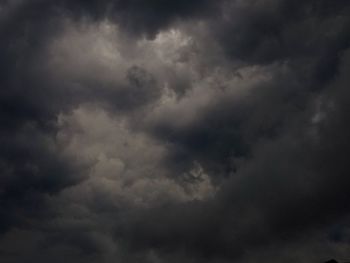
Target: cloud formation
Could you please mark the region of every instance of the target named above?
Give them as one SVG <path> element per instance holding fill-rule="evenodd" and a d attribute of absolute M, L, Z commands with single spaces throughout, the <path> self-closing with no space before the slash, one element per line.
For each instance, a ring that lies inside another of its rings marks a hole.
<path fill-rule="evenodd" d="M 349 189 L 350 185 L 348 159 L 350 152 L 349 100 L 350 40 L 349 1 L 308 0 L 300 2 L 288 0 L 220 0 L 168 1 L 106 0 L 100 1 L 0 0 L 0 262 L 128 262 L 160 263 L 165 262 L 205 263 L 248 262 L 321 262 L 333 257 L 346 262 L 350 257 Z"/>

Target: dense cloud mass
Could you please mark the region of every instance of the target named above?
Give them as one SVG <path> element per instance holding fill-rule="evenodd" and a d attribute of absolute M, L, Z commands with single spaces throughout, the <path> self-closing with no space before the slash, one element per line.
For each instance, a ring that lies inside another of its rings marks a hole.
<path fill-rule="evenodd" d="M 323 262 L 333 257 L 345 262 L 350 260 L 350 179 L 349 175 L 350 135 L 350 2 L 346 0 L 184 0 L 172 1 L 150 0 L 0 0 L 0 262 L 106 262 L 184 263 L 269 262 Z"/>

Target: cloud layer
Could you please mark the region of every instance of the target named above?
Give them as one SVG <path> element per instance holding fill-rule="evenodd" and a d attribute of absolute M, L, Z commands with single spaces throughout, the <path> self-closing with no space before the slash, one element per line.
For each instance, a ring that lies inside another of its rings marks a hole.
<path fill-rule="evenodd" d="M 300 2 L 289 0 L 220 0 L 168 1 L 106 0 L 100 1 L 0 0 L 0 261 L 5 262 L 140 262 L 152 263 L 173 262 L 197 263 L 254 262 L 321 262 L 333 257 L 345 261 L 350 259 L 349 188 L 350 184 L 348 158 L 350 151 L 349 101 L 350 37 L 349 1 L 308 0 Z"/>

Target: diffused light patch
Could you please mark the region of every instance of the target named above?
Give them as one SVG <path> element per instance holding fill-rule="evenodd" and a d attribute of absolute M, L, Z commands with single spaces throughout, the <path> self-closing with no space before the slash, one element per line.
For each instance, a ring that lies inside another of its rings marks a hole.
<path fill-rule="evenodd" d="M 221 103 L 228 101 L 236 101 L 237 103 L 241 100 L 256 96 L 254 95 L 258 90 L 260 85 L 268 84 L 274 76 L 274 74 L 283 74 L 284 69 L 276 65 L 265 67 L 260 67 L 256 66 L 248 67 L 244 67 L 233 73 L 229 74 L 219 68 L 207 75 L 202 77 L 197 76 L 193 76 L 191 89 L 188 90 L 185 95 L 179 98 L 174 91 L 166 86 L 163 92 L 158 104 L 149 112 L 145 121 L 157 126 L 157 123 L 167 122 L 173 126 L 181 129 L 194 123 L 199 119 L 199 113 L 207 111 Z"/>
<path fill-rule="evenodd" d="M 78 157 L 91 165 L 89 180 L 71 190 L 72 194 L 79 193 L 76 197 L 101 193 L 117 206 L 126 202 L 127 204 L 148 206 L 169 200 L 184 202 L 192 200 L 200 200 L 212 197 L 216 189 L 211 185 L 210 180 L 198 163 L 187 175 L 196 179 L 185 185 L 178 184 L 175 180 L 171 179 L 169 172 L 162 165 L 163 158 L 166 154 L 167 148 L 144 134 L 130 131 L 124 119 L 110 116 L 102 110 L 81 107 L 75 110 L 69 115 L 63 115 L 59 116 L 60 130 L 57 138 L 68 155 Z"/>
<path fill-rule="evenodd" d="M 102 81 L 107 81 L 112 82 L 121 77 L 124 72 L 130 64 L 122 57 L 119 46 L 120 44 L 117 26 L 106 21 L 95 24 L 87 22 L 75 23 L 68 20 L 65 24 L 65 30 L 51 42 L 48 48 L 49 67 L 52 68 L 52 73 L 62 77 L 63 76 L 72 78 L 72 81 L 84 81 L 84 78 L 88 79 L 92 77 L 100 79 Z"/>
<path fill-rule="evenodd" d="M 160 32 L 155 39 L 135 39 L 118 30 L 118 25 L 105 21 L 93 24 L 86 22 L 75 23 L 68 21 L 64 31 L 51 42 L 48 48 L 48 74 L 58 79 L 64 79 L 66 84 L 70 84 L 79 89 L 92 93 L 91 89 L 96 89 L 106 93 L 125 88 L 128 71 L 132 68 L 137 67 L 144 71 L 156 80 L 160 93 L 167 93 L 167 89 L 174 91 L 177 95 L 185 93 L 198 78 L 195 67 L 196 59 L 193 50 L 193 42 L 191 38 L 178 30 L 172 29 Z"/>
<path fill-rule="evenodd" d="M 173 64 L 182 62 L 182 57 L 185 50 L 193 47 L 194 43 L 192 38 L 183 32 L 178 29 L 170 29 L 166 31 L 162 31 L 158 34 L 154 40 L 148 40 L 144 39 L 137 44 L 142 48 L 143 47 L 153 50 L 156 55 L 157 59 L 164 62 L 164 63 Z"/>

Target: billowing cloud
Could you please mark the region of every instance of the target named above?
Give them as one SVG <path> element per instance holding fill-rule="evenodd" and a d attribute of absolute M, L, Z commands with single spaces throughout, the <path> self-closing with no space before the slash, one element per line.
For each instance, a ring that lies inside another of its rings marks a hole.
<path fill-rule="evenodd" d="M 158 1 L 116 0 L 90 1 L 14 0 L 0 3 L 0 261 L 5 262 L 147 262 L 151 263 L 172 262 L 323 262 L 333 257 L 346 262 L 350 257 L 349 189 L 350 185 L 348 159 L 350 152 L 349 100 L 350 38 L 349 1 L 233 0 Z"/>

